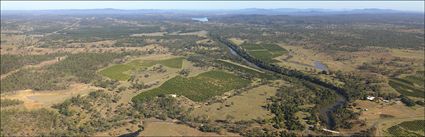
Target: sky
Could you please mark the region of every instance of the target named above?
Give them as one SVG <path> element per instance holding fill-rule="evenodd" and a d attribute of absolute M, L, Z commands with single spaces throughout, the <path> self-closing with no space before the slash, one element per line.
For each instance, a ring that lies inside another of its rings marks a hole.
<path fill-rule="evenodd" d="M 62 9 L 101 9 L 105 8 L 124 9 L 176 9 L 199 10 L 224 9 L 233 9 L 256 8 L 272 9 L 277 8 L 293 8 L 306 9 L 311 8 L 330 9 L 334 9 L 338 10 L 343 9 L 360 9 L 369 8 L 390 9 L 406 11 L 415 11 L 424 12 L 424 1 L 118 1 L 46 1 L 1 1 L 1 10 L 39 10 Z"/>

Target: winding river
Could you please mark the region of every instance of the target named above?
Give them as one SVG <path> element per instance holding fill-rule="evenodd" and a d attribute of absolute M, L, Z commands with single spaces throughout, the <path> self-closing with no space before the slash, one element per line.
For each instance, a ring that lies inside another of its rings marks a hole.
<path fill-rule="evenodd" d="M 324 119 L 327 125 L 325 126 L 329 129 L 334 129 L 336 124 L 335 125 L 335 121 L 332 115 L 332 114 L 337 108 L 341 106 L 345 103 L 347 102 L 347 98 L 341 93 L 343 91 L 336 91 L 337 95 L 336 93 L 337 96 L 334 102 L 328 105 L 326 105 L 320 108 L 319 112 L 320 116 Z M 274 72 L 271 70 L 269 70 L 265 68 L 260 67 L 246 59 L 241 56 L 228 45 L 227 44 L 229 51 L 230 49 L 230 53 L 236 57 L 240 58 L 250 66 L 255 68 L 267 71 L 269 71 Z"/>

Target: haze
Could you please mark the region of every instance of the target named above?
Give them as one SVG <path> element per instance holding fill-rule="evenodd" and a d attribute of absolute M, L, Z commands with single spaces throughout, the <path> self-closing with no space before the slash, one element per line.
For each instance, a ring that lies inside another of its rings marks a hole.
<path fill-rule="evenodd" d="M 424 1 L 260 1 L 262 2 L 256 1 L 243 2 L 237 1 L 201 1 L 203 2 L 187 1 L 179 2 L 175 1 L 171 2 L 167 1 L 161 1 L 157 2 L 149 1 L 127 1 L 123 2 L 107 1 L 1 1 L 1 10 L 40 10 L 63 9 L 100 9 L 104 8 L 125 9 L 178 9 L 199 10 L 222 9 L 233 9 L 256 8 L 272 9 L 275 8 L 299 8 L 304 9 L 309 8 L 342 10 L 347 9 L 359 9 L 370 8 L 389 9 L 407 11 L 415 11 L 424 12 Z"/>

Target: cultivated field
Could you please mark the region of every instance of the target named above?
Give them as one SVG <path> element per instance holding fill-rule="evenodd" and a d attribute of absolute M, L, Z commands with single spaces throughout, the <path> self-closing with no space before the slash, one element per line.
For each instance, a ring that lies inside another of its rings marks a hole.
<path fill-rule="evenodd" d="M 275 44 L 242 44 L 244 45 L 239 45 L 244 49 L 246 49 L 249 54 L 254 57 L 267 62 L 276 62 L 278 61 L 273 59 L 276 57 L 281 56 L 286 53 L 287 53 L 287 50 Z"/>
<path fill-rule="evenodd" d="M 194 101 L 204 101 L 214 96 L 219 95 L 227 91 L 243 87 L 249 84 L 249 81 L 238 77 L 232 74 L 226 72 L 214 70 L 200 74 L 194 77 L 190 77 L 186 78 L 181 76 L 177 76 L 167 81 L 158 88 L 144 92 L 140 94 L 133 98 L 133 101 L 142 101 L 163 94 L 173 94 L 182 95 Z"/>

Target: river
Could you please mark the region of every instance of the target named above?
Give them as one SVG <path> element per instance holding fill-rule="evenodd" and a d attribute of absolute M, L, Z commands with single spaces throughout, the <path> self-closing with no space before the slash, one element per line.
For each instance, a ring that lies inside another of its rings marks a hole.
<path fill-rule="evenodd" d="M 323 117 L 327 125 L 325 126 L 329 129 L 334 129 L 336 124 L 335 123 L 333 116 L 332 118 L 332 113 L 339 107 L 345 103 L 347 102 L 347 98 L 341 94 L 342 91 L 336 91 L 337 95 L 335 102 L 320 108 L 319 113 L 321 117 Z M 241 56 L 229 46 L 228 45 L 228 49 L 229 49 L 231 54 L 241 59 L 249 65 L 249 66 L 260 69 L 261 70 L 269 71 L 273 72 L 273 71 L 262 68 L 251 62 Z M 322 66 L 327 70 L 326 66 L 318 62 Z M 315 63 L 316 65 L 316 62 Z"/>

